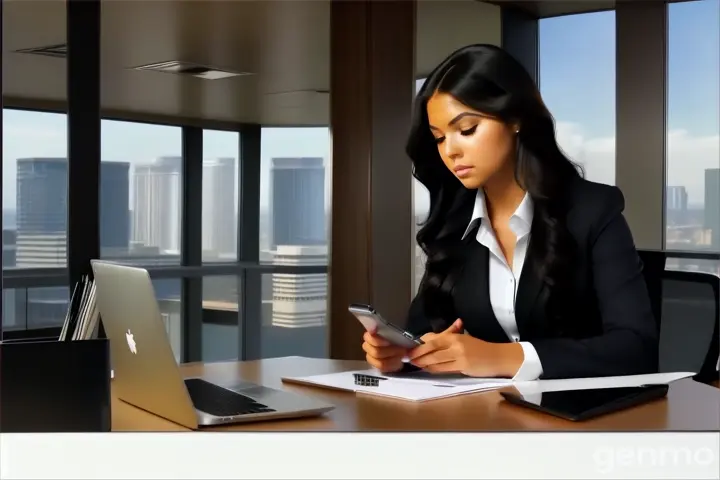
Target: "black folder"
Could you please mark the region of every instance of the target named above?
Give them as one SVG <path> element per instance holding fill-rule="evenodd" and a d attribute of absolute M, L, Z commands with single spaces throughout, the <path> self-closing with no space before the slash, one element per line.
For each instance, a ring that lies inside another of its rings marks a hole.
<path fill-rule="evenodd" d="M 99 339 L 75 341 L 59 341 L 55 339 L 35 339 L 18 341 L 8 341 L 0 343 L 0 432 L 107 432 L 111 430 L 110 353 L 108 339 Z"/>

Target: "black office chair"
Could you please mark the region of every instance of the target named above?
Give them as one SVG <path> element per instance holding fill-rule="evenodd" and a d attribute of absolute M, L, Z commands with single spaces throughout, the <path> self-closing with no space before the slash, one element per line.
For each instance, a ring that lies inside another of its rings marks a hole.
<path fill-rule="evenodd" d="M 712 274 L 700 272 L 674 271 L 668 270 L 662 274 L 662 308 L 660 338 L 660 372 L 681 371 L 689 371 L 698 372 L 693 379 L 700 382 L 709 383 L 719 379 L 718 364 L 720 357 L 720 277 Z"/>
<path fill-rule="evenodd" d="M 666 253 L 663 251 L 649 250 L 639 250 L 638 253 L 643 265 L 643 276 L 644 276 L 651 302 L 651 306 L 657 325 L 659 332 L 661 328 L 663 289 L 663 276 L 665 272 L 666 258 Z"/>

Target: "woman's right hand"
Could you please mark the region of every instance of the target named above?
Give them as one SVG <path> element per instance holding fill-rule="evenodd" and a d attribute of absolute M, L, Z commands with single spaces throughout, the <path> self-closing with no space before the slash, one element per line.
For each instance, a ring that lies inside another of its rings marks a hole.
<path fill-rule="evenodd" d="M 366 354 L 366 359 L 369 364 L 376 368 L 381 372 L 389 373 L 399 371 L 403 366 L 403 358 L 407 356 L 408 350 L 402 347 L 395 346 L 386 340 L 378 336 L 371 332 L 366 331 L 363 337 L 364 341 L 362 347 Z"/>

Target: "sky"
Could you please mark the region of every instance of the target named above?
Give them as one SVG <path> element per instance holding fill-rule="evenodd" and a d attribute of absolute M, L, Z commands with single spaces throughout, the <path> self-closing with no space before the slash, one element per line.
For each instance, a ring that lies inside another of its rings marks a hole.
<path fill-rule="evenodd" d="M 615 20 L 614 11 L 544 19 L 540 23 L 540 88 L 545 101 L 556 119 L 558 141 L 569 156 L 585 166 L 587 179 L 604 183 L 615 184 Z M 703 0 L 669 5 L 668 185 L 681 185 L 687 188 L 690 204 L 702 206 L 704 192 L 704 169 L 720 167 L 720 0 Z M 16 192 L 16 158 L 66 155 L 67 148 L 65 115 L 4 110 L 3 118 L 3 210 L 14 209 Z M 181 154 L 181 128 L 112 121 L 102 121 L 102 161 L 125 161 L 135 164 L 148 162 L 159 156 Z M 263 128 L 261 143 L 261 207 L 268 207 L 270 158 L 282 156 L 319 156 L 331 161 L 328 128 Z M 225 156 L 238 157 L 238 133 L 205 131 L 204 158 Z M 415 210 L 419 215 L 428 209 L 427 193 L 415 182 Z M 329 173 L 327 199 L 329 203 Z"/>

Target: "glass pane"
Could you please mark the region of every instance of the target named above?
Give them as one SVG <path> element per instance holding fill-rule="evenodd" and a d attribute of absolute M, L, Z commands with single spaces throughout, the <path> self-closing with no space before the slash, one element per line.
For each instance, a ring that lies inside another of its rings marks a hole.
<path fill-rule="evenodd" d="M 540 87 L 544 101 L 556 120 L 556 135 L 561 148 L 572 160 L 584 166 L 586 178 L 596 182 L 615 185 L 615 78 L 615 11 L 608 11 L 543 19 L 539 23 L 539 33 Z"/>
<path fill-rule="evenodd" d="M 64 321 L 68 306 L 69 292 L 67 287 L 61 286 L 57 287 L 47 287 L 24 289 L 4 289 L 2 301 L 2 331 L 61 327 Z"/>
<path fill-rule="evenodd" d="M 290 356 L 301 356 L 326 358 L 328 354 L 327 329 L 327 274 L 263 274 L 262 279 L 262 317 L 261 354 L 263 358 Z"/>
<path fill-rule="evenodd" d="M 182 358 L 183 348 L 182 349 L 183 341 L 182 303 L 182 281 L 179 279 L 152 279 L 153 286 L 167 334 L 177 361 L 180 362 Z"/>
<path fill-rule="evenodd" d="M 238 175 L 238 165 L 240 134 L 235 132 L 204 130 L 203 135 L 202 228 L 202 259 L 203 263 L 237 261 Z"/>
<path fill-rule="evenodd" d="M 66 266 L 68 168 L 67 155 L 67 116 L 62 114 L 3 109 L 3 186 L 2 212 L 3 224 L 3 268 L 41 268 Z"/>
<path fill-rule="evenodd" d="M 429 214 L 430 202 L 429 194 L 426 188 L 418 180 L 413 177 L 412 191 L 413 199 L 413 225 L 411 242 L 413 246 L 412 272 L 413 278 L 413 285 L 412 296 L 414 297 L 421 282 L 425 271 L 425 264 L 426 258 L 424 253 L 416 241 L 417 234 L 419 230 Z M 426 78 L 415 80 L 415 94 L 419 90 Z"/>
<path fill-rule="evenodd" d="M 312 128 L 263 128 L 261 134 L 260 231 L 260 261 L 268 263 L 305 264 L 327 264 L 329 224 L 330 190 L 329 173 L 330 145 L 328 127 Z"/>
<path fill-rule="evenodd" d="M 720 252 L 720 21 L 720 3 L 716 0 L 703 0 L 670 4 L 668 14 L 668 129 L 666 195 L 666 248 L 673 250 L 708 251 Z M 703 268 L 704 262 L 683 260 L 683 269 Z"/>
<path fill-rule="evenodd" d="M 240 278 L 233 276 L 208 276 L 203 278 L 202 344 L 202 360 L 207 362 L 229 360 L 237 360 L 239 356 L 239 340 L 238 313 L 240 294 Z"/>
<path fill-rule="evenodd" d="M 146 265 L 179 264 L 181 247 L 182 187 L 181 127 L 139 123 L 102 120 L 100 210 L 100 224 L 101 258 L 125 262 Z"/>

